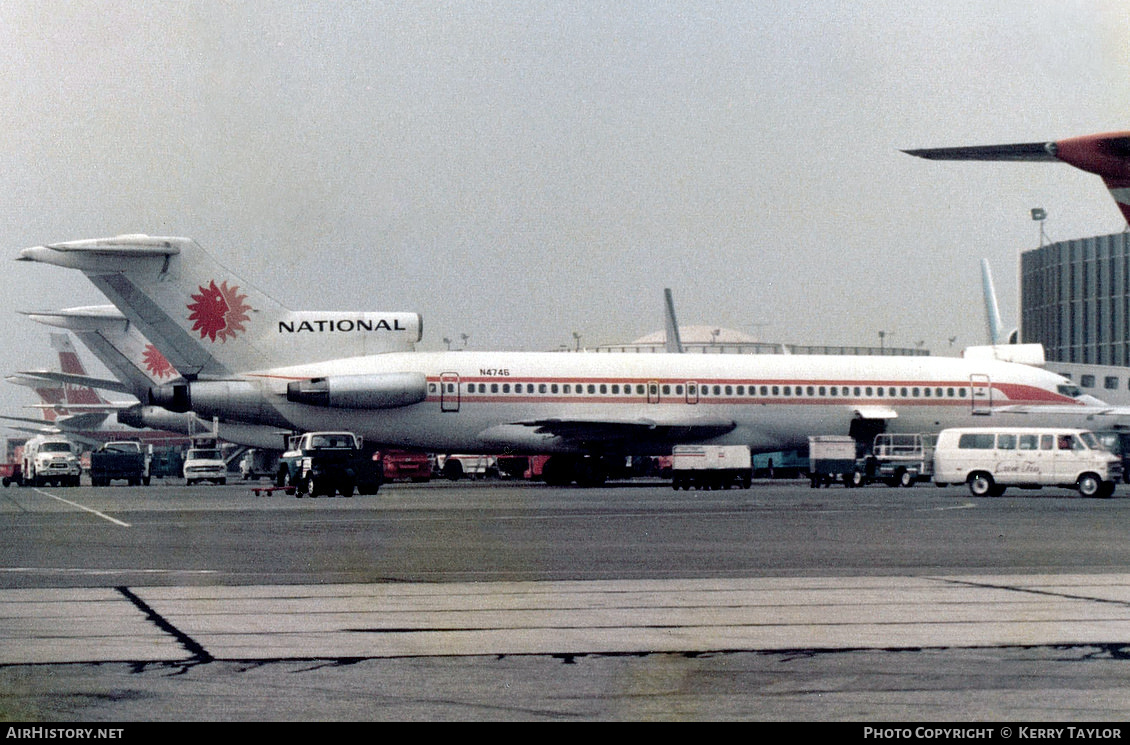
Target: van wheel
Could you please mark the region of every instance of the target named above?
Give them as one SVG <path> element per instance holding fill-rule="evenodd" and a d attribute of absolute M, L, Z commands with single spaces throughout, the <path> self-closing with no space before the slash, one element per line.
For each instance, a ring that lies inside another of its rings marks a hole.
<path fill-rule="evenodd" d="M 905 470 L 901 470 L 898 477 L 900 487 L 910 487 L 915 485 L 915 478 L 911 472 Z"/>
<path fill-rule="evenodd" d="M 970 476 L 968 482 L 969 490 L 973 496 L 980 497 L 991 496 L 995 490 L 995 485 L 993 479 L 989 474 L 982 472 L 977 472 Z"/>
<path fill-rule="evenodd" d="M 1102 490 L 1103 484 L 1101 480 L 1093 474 L 1083 474 L 1079 479 L 1077 483 L 1077 488 L 1080 495 L 1087 498 L 1098 496 Z"/>

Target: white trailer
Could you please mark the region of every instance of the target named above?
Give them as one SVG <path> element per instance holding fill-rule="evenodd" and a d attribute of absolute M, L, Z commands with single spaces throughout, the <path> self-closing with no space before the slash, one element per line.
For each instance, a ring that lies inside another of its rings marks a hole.
<path fill-rule="evenodd" d="M 673 447 L 672 456 L 673 489 L 727 489 L 735 485 L 746 490 L 750 487 L 752 476 L 752 462 L 749 448 L 745 446 L 715 446 L 682 445 Z"/>
<path fill-rule="evenodd" d="M 857 485 L 852 477 L 856 473 L 857 457 L 857 443 L 852 437 L 833 435 L 809 436 L 809 477 L 812 488 L 829 485 L 841 480 L 848 487 Z"/>

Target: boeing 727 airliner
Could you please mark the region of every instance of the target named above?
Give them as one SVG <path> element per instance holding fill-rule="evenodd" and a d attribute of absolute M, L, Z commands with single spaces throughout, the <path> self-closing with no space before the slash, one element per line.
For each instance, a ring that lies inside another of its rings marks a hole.
<path fill-rule="evenodd" d="M 152 387 L 149 400 L 168 409 L 299 430 L 346 429 L 377 445 L 443 452 L 538 453 L 558 455 L 547 464 L 549 481 L 599 481 L 601 456 L 668 453 L 676 443 L 743 444 L 759 452 L 804 446 L 810 434 L 850 433 L 863 439 L 878 431 L 922 432 L 978 423 L 1007 414 L 1019 423 L 1059 423 L 1095 410 L 1070 381 L 1041 369 L 990 359 L 903 357 L 473 352 L 416 352 L 422 325 L 416 313 L 292 312 L 227 270 L 189 238 L 129 235 L 31 247 L 20 252 L 19 259 L 81 270 L 186 377 L 178 382 Z"/>

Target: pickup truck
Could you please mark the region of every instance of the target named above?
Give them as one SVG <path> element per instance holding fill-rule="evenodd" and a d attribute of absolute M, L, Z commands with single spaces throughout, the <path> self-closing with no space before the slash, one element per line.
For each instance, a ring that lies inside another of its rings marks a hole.
<path fill-rule="evenodd" d="M 383 480 L 383 467 L 378 455 L 363 450 L 361 439 L 352 432 L 311 432 L 292 438 L 289 449 L 281 456 L 276 479 L 276 486 L 294 486 L 296 497 L 334 496 L 337 492 L 346 497 L 352 497 L 355 490 L 362 495 L 376 494 Z"/>
<path fill-rule="evenodd" d="M 91 482 L 93 486 L 108 486 L 114 480 L 125 480 L 131 486 L 150 483 L 149 459 L 140 442 L 132 441 L 110 441 L 91 453 L 90 470 Z"/>
<path fill-rule="evenodd" d="M 194 447 L 189 449 L 185 457 L 182 470 L 187 485 L 192 485 L 204 481 L 210 481 L 221 486 L 226 483 L 227 466 L 218 447 Z"/>

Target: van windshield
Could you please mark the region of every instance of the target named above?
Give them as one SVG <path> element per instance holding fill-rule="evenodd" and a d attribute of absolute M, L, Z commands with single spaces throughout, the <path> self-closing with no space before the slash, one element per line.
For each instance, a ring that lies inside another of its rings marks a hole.
<path fill-rule="evenodd" d="M 219 450 L 190 450 L 188 456 L 187 456 L 189 460 L 220 460 L 221 456 Z"/>
<path fill-rule="evenodd" d="M 1087 446 L 1089 448 L 1093 450 L 1105 450 L 1107 449 L 1097 437 L 1092 432 L 1082 432 L 1079 436 Z"/>
<path fill-rule="evenodd" d="M 71 452 L 71 447 L 69 443 L 61 442 L 50 442 L 48 443 L 44 443 L 39 450 L 46 452 Z"/>

